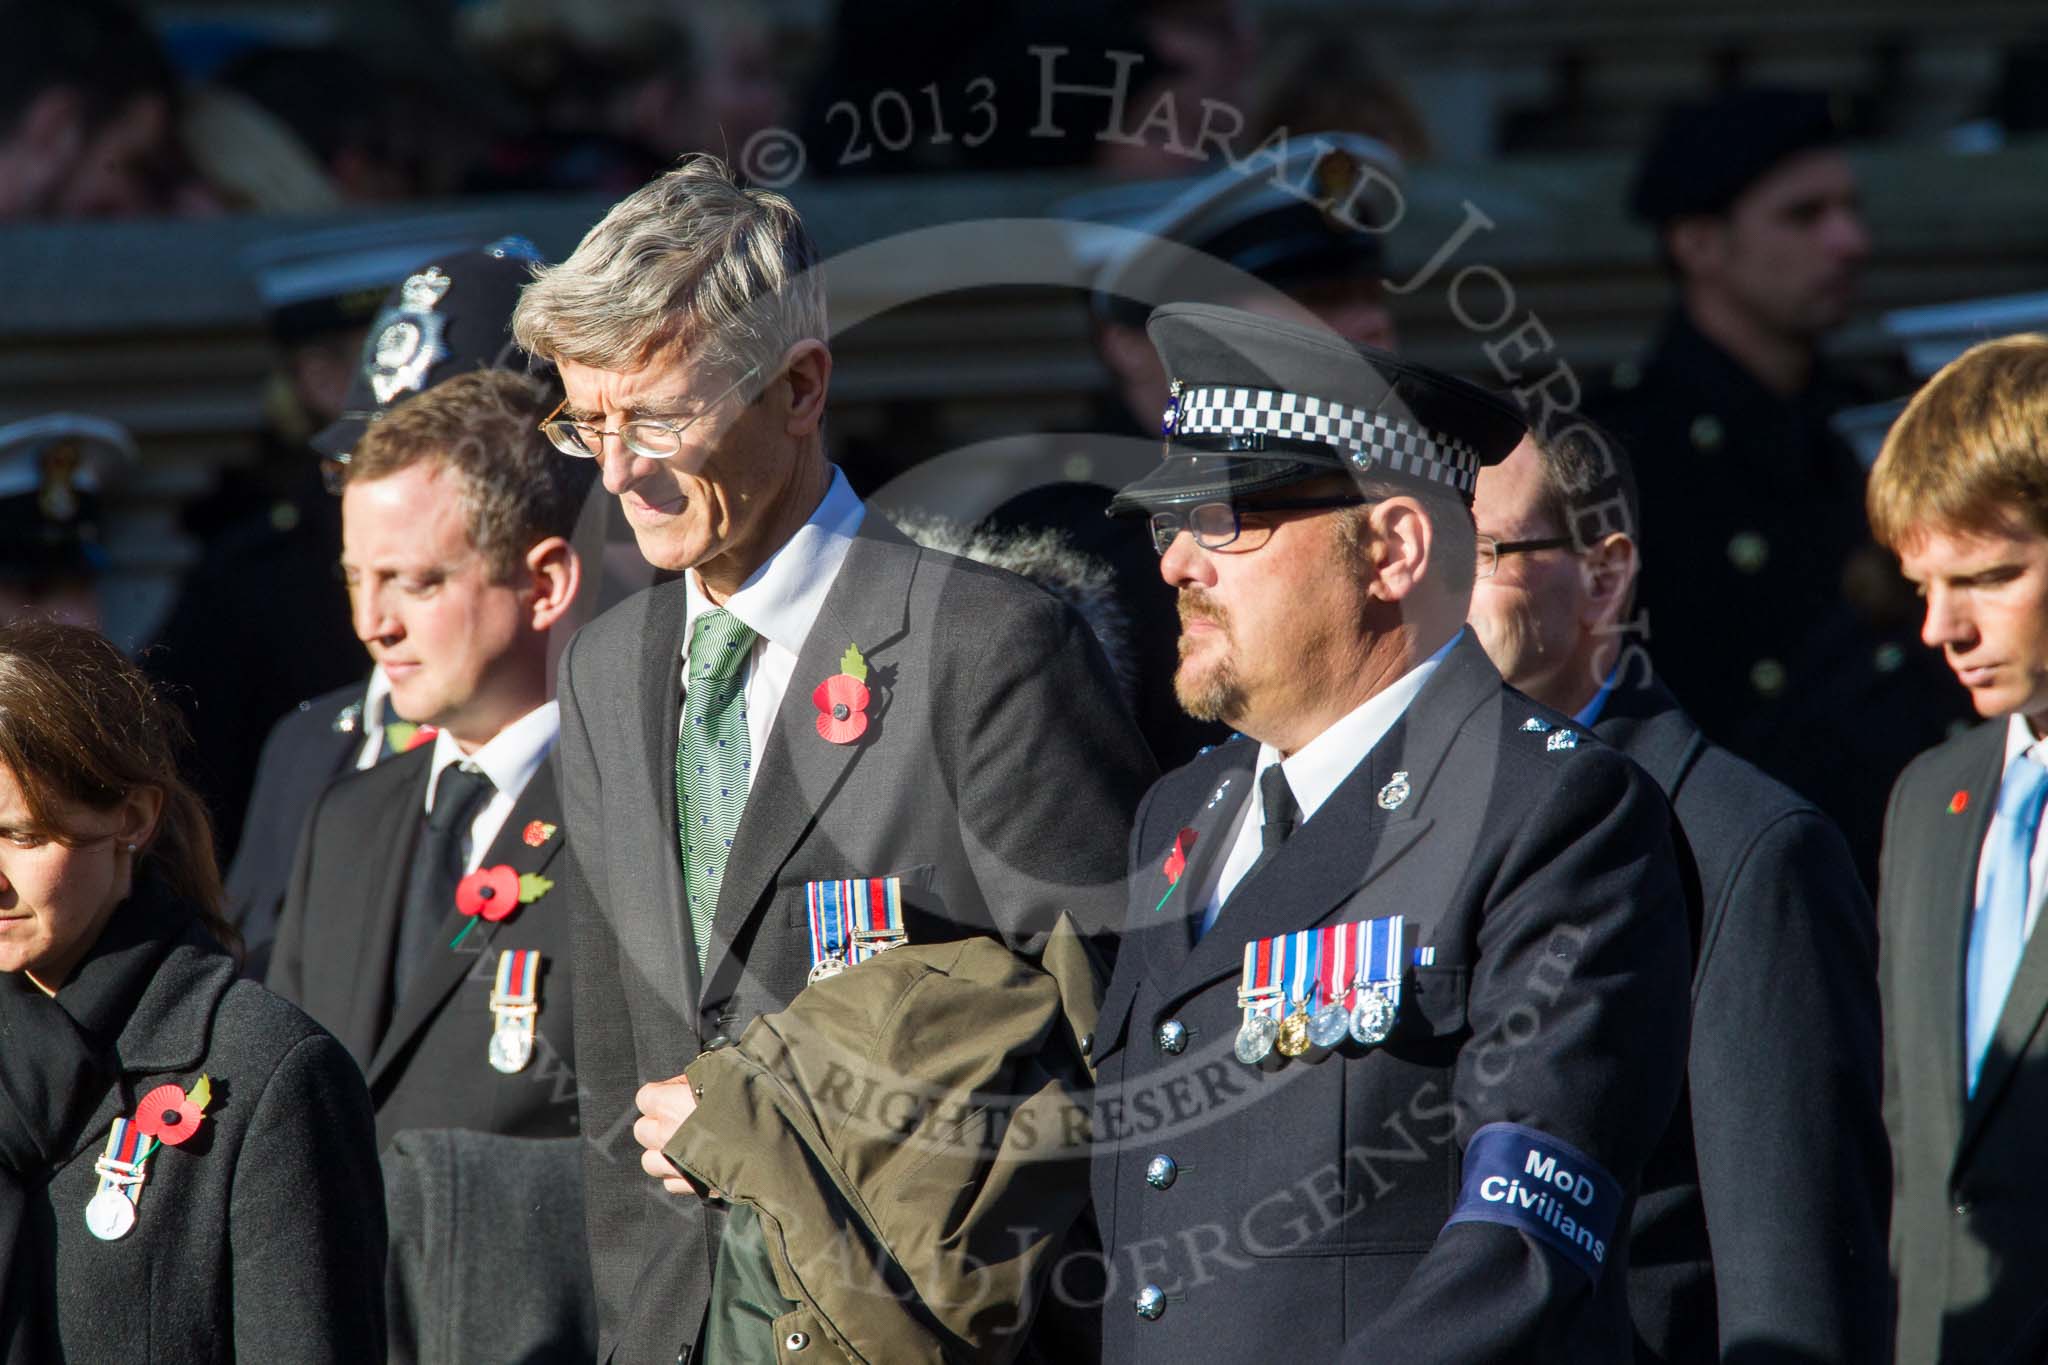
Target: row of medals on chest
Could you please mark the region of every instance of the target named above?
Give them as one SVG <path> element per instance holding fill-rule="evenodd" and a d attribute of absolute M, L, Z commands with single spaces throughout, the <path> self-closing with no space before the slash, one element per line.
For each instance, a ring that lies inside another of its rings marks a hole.
<path fill-rule="evenodd" d="M 1296 999 L 1292 1012 L 1284 1012 L 1285 992 L 1279 984 L 1238 990 L 1238 1004 L 1246 1014 L 1234 1042 L 1235 1056 L 1244 1064 L 1255 1065 L 1274 1054 L 1293 1060 L 1314 1048 L 1329 1050 L 1349 1038 L 1364 1047 L 1380 1044 L 1390 1035 L 1398 1014 L 1398 981 L 1367 981 L 1362 975 L 1353 982 L 1353 1002 L 1347 1010 L 1340 996 L 1311 1010 L 1308 994 Z"/>

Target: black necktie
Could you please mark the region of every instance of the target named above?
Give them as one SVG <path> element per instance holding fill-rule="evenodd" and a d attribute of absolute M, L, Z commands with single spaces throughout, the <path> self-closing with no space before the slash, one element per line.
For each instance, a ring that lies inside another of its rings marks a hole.
<path fill-rule="evenodd" d="M 1276 762 L 1267 767 L 1259 776 L 1260 799 L 1263 816 L 1261 828 L 1261 852 L 1232 889 L 1231 896 L 1253 880 L 1274 857 L 1291 834 L 1298 820 L 1299 812 L 1280 763 Z M 1191 943 L 1197 941 L 1205 931 L 1200 915 L 1190 917 L 1187 925 Z"/>
<path fill-rule="evenodd" d="M 402 1000 L 415 973 L 435 952 L 440 929 L 454 903 L 454 890 L 463 873 L 462 841 L 481 806 L 496 792 L 487 774 L 458 764 L 443 770 L 414 848 L 393 965 L 393 1001 Z"/>
<path fill-rule="evenodd" d="M 1282 765 L 1277 762 L 1269 765 L 1261 774 L 1259 781 L 1263 814 L 1261 855 L 1255 867 L 1266 862 L 1291 835 L 1297 822 L 1299 812 L 1287 782 Z"/>

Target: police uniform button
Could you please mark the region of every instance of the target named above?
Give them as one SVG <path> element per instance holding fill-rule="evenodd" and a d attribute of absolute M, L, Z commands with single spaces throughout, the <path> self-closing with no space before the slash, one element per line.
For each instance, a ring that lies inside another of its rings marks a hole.
<path fill-rule="evenodd" d="M 1092 1056 L 1095 1039 L 1094 1033 L 1087 1033 L 1082 1036 L 1079 1045 L 1083 1056 Z"/>
<path fill-rule="evenodd" d="M 1187 1028 L 1177 1020 L 1169 1020 L 1159 1026 L 1155 1039 L 1158 1050 L 1166 1054 L 1177 1055 L 1183 1052 L 1187 1044 Z"/>
<path fill-rule="evenodd" d="M 1151 1159 L 1146 1168 L 1145 1180 L 1148 1185 L 1157 1190 L 1165 1190 L 1174 1184 L 1177 1178 L 1178 1170 L 1177 1165 L 1171 1157 L 1161 1154 Z"/>
<path fill-rule="evenodd" d="M 1689 437 L 1695 449 L 1703 453 L 1717 450 L 1722 444 L 1725 434 L 1724 428 L 1719 418 L 1712 414 L 1702 414 L 1694 419 L 1689 428 Z"/>
<path fill-rule="evenodd" d="M 1156 1320 L 1162 1316 L 1166 1307 L 1166 1295 L 1157 1285 L 1148 1284 L 1141 1289 L 1135 1299 L 1135 1308 L 1138 1316 L 1148 1321 Z"/>
<path fill-rule="evenodd" d="M 1762 571 L 1768 563 L 1770 552 L 1768 541 L 1759 533 L 1752 531 L 1741 531 L 1732 538 L 1727 547 L 1728 558 L 1735 568 L 1742 573 L 1753 575 Z"/>
<path fill-rule="evenodd" d="M 1787 681 L 1787 675 L 1784 666 L 1776 659 L 1764 658 L 1753 664 L 1749 673 L 1749 679 L 1754 690 L 1763 697 L 1775 697 L 1783 691 Z"/>
<path fill-rule="evenodd" d="M 787 1334 L 784 1343 L 785 1349 L 792 1352 L 799 1352 L 805 1350 L 811 1342 L 807 1333 L 800 1331 L 794 1331 Z"/>

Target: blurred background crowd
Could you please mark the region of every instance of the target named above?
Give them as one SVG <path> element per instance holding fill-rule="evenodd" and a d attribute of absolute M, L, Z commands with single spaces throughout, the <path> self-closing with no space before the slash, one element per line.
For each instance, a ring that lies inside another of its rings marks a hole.
<path fill-rule="evenodd" d="M 857 492 L 873 496 L 947 454 L 1028 434 L 1146 431 L 1155 377 L 1130 371 L 1130 319 L 1097 305 L 1104 274 L 1130 262 L 1075 230 L 1059 263 L 978 258 L 956 237 L 925 253 L 860 250 L 941 225 L 1026 219 L 1160 229 L 1273 283 L 1352 334 L 1541 400 L 1588 405 L 1625 429 L 1645 474 L 1647 636 L 1682 697 L 1712 732 L 1822 801 L 1867 855 L 1890 774 L 1966 710 L 1881 556 L 1863 552 L 1858 478 L 1900 397 L 1970 340 L 2048 320 L 2048 165 L 2048 23 L 2020 0 L 1678 3 L 1674 0 L 993 0 L 974 6 L 891 0 L 0 0 L 0 614 L 28 605 L 95 622 L 176 688 L 192 720 L 200 779 L 231 852 L 263 735 L 278 715 L 365 672 L 334 568 L 339 518 L 308 440 L 344 413 L 381 299 L 422 263 L 516 233 L 558 260 L 609 204 L 690 150 L 714 150 L 795 199 L 828 256 L 838 362 L 829 442 Z M 1260 206 L 1186 209 L 1187 195 L 1254 149 L 1315 133 L 1361 135 L 1394 191 L 1369 247 L 1284 276 L 1259 264 L 1279 229 Z M 1723 214 L 1785 155 L 1839 147 L 1853 178 L 1786 232 L 1789 253 L 1717 282 L 1678 218 Z M 1777 408 L 1759 418 L 1701 362 L 1679 365 L 1677 395 L 1661 390 L 1677 319 L 1710 285 L 1771 315 L 1767 294 L 1797 296 L 1748 349 L 1692 317 Z M 1668 106 L 1763 87 L 1799 87 L 1807 103 L 1758 106 L 1747 129 L 1672 129 Z M 1716 573 L 1756 582 L 1781 609 L 1758 627 L 1705 626 Z M 1693 469 L 1715 501 L 1771 507 L 1723 525 L 1655 484 L 1659 463 Z M 1084 446 L 1053 442 L 1027 482 L 1093 487 L 1111 475 Z M 1718 176 L 1727 196 L 1701 205 L 1658 194 Z M 1785 483 L 1761 482 L 1743 460 L 1813 472 Z M 1845 746 L 1878 750 L 1862 768 L 1833 761 Z M 1751 418 L 1791 445 L 1757 445 Z M 1111 532 L 1071 520 L 1084 543 Z"/>

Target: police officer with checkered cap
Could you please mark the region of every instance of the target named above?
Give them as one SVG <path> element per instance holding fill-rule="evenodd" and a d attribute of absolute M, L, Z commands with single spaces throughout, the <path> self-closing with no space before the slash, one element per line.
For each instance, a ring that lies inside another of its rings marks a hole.
<path fill-rule="evenodd" d="M 1690 950 L 1664 798 L 1640 770 L 1574 724 L 1508 688 L 1463 624 L 1481 555 L 1469 511 L 1477 470 L 1506 458 L 1525 430 L 1515 407 L 1472 384 L 1307 326 L 1213 306 L 1180 304 L 1153 312 L 1148 329 L 1174 383 L 1160 466 L 1116 495 L 1112 514 L 1148 517 L 1162 575 L 1179 593 L 1181 705 L 1242 733 L 1158 782 L 1141 807 L 1131 846 L 1127 928 L 1094 1036 L 1093 1195 L 1114 1293 L 1103 1309 L 1104 1360 L 1629 1360 L 1625 1211 L 1682 1083 Z"/>

